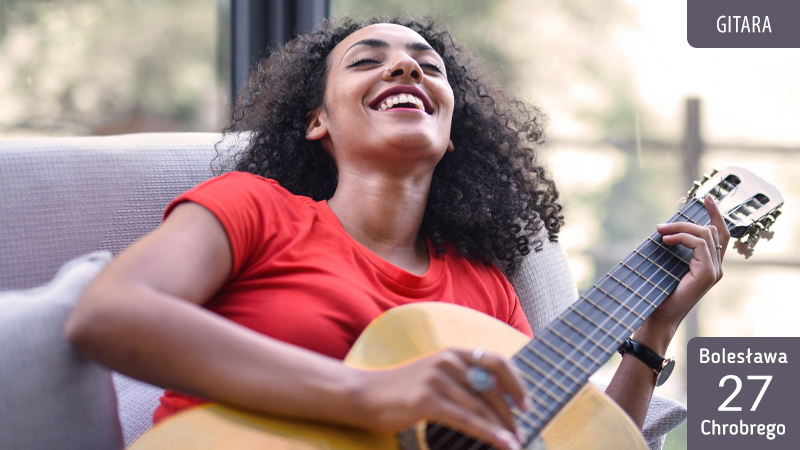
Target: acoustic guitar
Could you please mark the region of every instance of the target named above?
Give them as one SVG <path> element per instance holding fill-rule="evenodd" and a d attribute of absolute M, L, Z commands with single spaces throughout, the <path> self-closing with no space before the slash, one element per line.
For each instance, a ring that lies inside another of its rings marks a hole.
<path fill-rule="evenodd" d="M 680 245 L 667 246 L 655 232 L 601 279 L 585 294 L 532 340 L 498 320 L 464 307 L 440 303 L 417 303 L 393 309 L 376 319 L 361 335 L 345 359 L 345 364 L 366 369 L 388 368 L 448 347 L 474 348 L 480 346 L 507 356 L 520 370 L 533 405 L 528 411 L 514 410 L 518 423 L 530 437 L 525 449 L 647 449 L 639 430 L 619 406 L 587 382 L 588 378 L 611 357 L 620 345 L 670 293 L 688 271 L 692 250 Z M 204 450 L 294 449 L 301 450 L 484 450 L 492 447 L 435 423 L 421 423 L 399 434 L 382 434 L 342 427 L 252 415 L 217 404 L 208 404 L 178 414 L 164 421 L 142 437 L 132 446 L 133 450 L 169 449 Z M 732 237 L 739 239 L 735 247 L 748 258 L 759 238 L 771 238 L 770 227 L 778 217 L 783 200 L 778 190 L 747 170 L 730 167 L 705 176 L 703 182 L 696 182 L 682 207 L 669 222 L 710 223 L 702 201 L 706 194 L 712 195 L 719 206 Z"/>

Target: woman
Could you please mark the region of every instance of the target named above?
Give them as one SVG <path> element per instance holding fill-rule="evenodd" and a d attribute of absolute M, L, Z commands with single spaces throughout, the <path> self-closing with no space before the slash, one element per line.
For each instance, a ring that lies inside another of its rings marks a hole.
<path fill-rule="evenodd" d="M 526 401 L 514 370 L 498 355 L 485 353 L 478 361 L 498 379 L 498 388 L 476 394 L 465 376 L 474 355 L 466 350 L 446 350 L 391 370 L 366 372 L 342 365 L 340 360 L 363 327 L 384 310 L 402 303 L 432 299 L 464 304 L 495 316 L 527 334 L 531 333 L 512 288 L 490 260 L 512 272 L 528 249 L 528 240 L 543 225 L 554 239 L 561 223 L 555 187 L 535 163 L 528 143 L 540 139 L 539 119 L 476 78 L 465 65 L 448 35 L 413 21 L 357 23 L 348 19 L 338 27 L 328 26 L 292 42 L 260 65 L 244 92 L 232 129 L 253 130 L 248 148 L 233 161 L 239 171 L 206 182 L 175 200 L 167 209 L 162 226 L 121 253 L 89 287 L 67 324 L 66 335 L 81 351 L 116 370 L 168 389 L 156 414 L 157 419 L 207 398 L 264 413 L 384 430 L 401 430 L 422 419 L 435 420 L 503 449 L 520 448 L 504 393 L 523 408 Z M 713 225 L 672 224 L 658 226 L 666 244 L 682 244 L 694 250 L 689 272 L 671 296 L 638 329 L 633 338 L 663 355 L 681 319 L 722 274 L 720 264 L 729 236 L 714 202 L 706 199 Z M 607 392 L 641 425 L 653 390 L 652 370 L 626 354 Z"/>

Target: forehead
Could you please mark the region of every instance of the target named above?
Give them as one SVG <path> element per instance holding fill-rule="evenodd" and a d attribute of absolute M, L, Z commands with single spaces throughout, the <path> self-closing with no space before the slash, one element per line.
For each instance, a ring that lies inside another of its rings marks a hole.
<path fill-rule="evenodd" d="M 375 24 L 365 27 L 354 32 L 338 44 L 333 50 L 331 54 L 334 61 L 341 58 L 348 49 L 358 42 L 367 39 L 376 39 L 388 42 L 391 46 L 400 45 L 402 46 L 408 43 L 417 42 L 428 44 L 426 40 L 416 32 L 402 25 L 381 23 L 383 24 Z"/>

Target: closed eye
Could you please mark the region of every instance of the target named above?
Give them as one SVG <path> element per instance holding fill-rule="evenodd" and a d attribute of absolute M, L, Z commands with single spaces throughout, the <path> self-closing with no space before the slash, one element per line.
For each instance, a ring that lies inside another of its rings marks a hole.
<path fill-rule="evenodd" d="M 424 63 L 419 65 L 424 68 L 428 68 L 440 74 L 444 73 L 443 72 L 441 68 L 437 65 L 432 63 Z"/>
<path fill-rule="evenodd" d="M 347 68 L 351 68 L 360 66 L 368 64 L 377 64 L 381 63 L 377 60 L 373 58 L 369 57 L 365 57 L 357 60 L 347 66 Z"/>

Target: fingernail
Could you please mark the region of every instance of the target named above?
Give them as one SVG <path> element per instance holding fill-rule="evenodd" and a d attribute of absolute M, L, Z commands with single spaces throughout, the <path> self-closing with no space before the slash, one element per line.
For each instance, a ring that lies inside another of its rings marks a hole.
<path fill-rule="evenodd" d="M 662 227 L 668 225 L 667 223 L 659 223 L 661 224 L 657 224 L 656 227 L 659 228 L 657 227 Z"/>
<path fill-rule="evenodd" d="M 527 438 L 527 433 L 525 429 L 521 426 L 518 426 L 516 429 L 517 438 L 520 442 L 524 442 Z"/>
<path fill-rule="evenodd" d="M 504 429 L 500 430 L 496 433 L 496 437 L 500 440 L 504 442 L 513 450 L 521 450 L 521 446 L 515 435 L 509 431 Z"/>
<path fill-rule="evenodd" d="M 533 406 L 533 404 L 530 398 L 526 396 L 523 401 L 523 406 L 525 410 L 530 410 Z"/>

